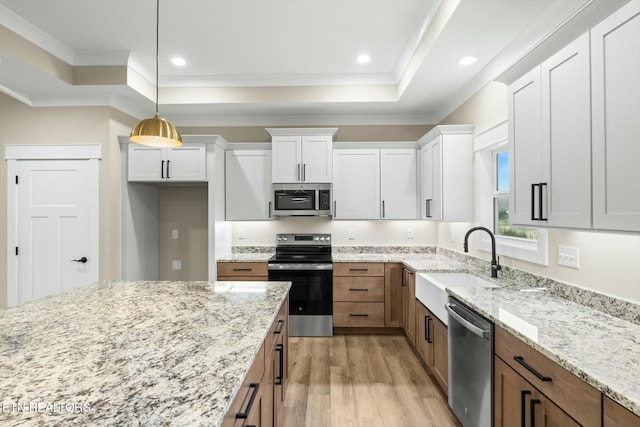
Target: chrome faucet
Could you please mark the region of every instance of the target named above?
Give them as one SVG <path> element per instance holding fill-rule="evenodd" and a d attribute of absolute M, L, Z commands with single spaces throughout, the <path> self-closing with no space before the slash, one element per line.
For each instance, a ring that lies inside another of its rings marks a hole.
<path fill-rule="evenodd" d="M 473 227 L 466 232 L 464 239 L 464 253 L 468 252 L 468 238 L 471 233 L 477 230 L 481 230 L 487 232 L 491 239 L 491 248 L 492 252 L 491 267 L 491 278 L 498 278 L 497 272 L 502 268 L 499 263 L 499 257 L 496 257 L 496 252 L 495 237 L 492 231 L 484 227 Z"/>

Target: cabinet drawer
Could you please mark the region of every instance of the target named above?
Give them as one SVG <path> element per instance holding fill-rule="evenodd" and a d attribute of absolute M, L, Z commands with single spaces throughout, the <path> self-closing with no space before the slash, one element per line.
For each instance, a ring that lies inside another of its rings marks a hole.
<path fill-rule="evenodd" d="M 384 302 L 333 302 L 334 311 L 333 318 L 335 327 L 384 327 Z"/>
<path fill-rule="evenodd" d="M 217 273 L 218 277 L 232 276 L 243 277 L 259 276 L 266 277 L 268 276 L 267 263 L 261 262 L 238 262 L 224 263 L 220 262 L 217 266 Z"/>
<path fill-rule="evenodd" d="M 384 263 L 334 263 L 333 268 L 333 276 L 384 276 Z"/>
<path fill-rule="evenodd" d="M 333 283 L 333 301 L 353 301 L 384 302 L 384 277 L 335 277 Z"/>
<path fill-rule="evenodd" d="M 236 418 L 236 414 L 245 411 L 249 412 L 249 417 L 253 418 L 256 411 L 260 411 L 260 399 L 262 391 L 260 388 L 265 366 L 265 346 L 263 342 L 252 365 L 249 370 L 241 387 L 224 418 L 223 427 L 243 425 L 244 420 Z M 254 401 L 250 403 L 252 395 L 254 395 Z"/>
<path fill-rule="evenodd" d="M 273 322 L 265 339 L 265 351 L 268 352 L 272 351 L 272 350 L 275 345 L 278 338 L 285 335 L 288 335 L 288 325 L 287 323 L 288 319 L 286 314 L 288 305 L 288 297 L 284 302 L 279 312 L 276 317 L 275 321 Z"/>
<path fill-rule="evenodd" d="M 499 327 L 495 327 L 495 353 L 503 360 L 530 383 L 581 424 L 585 426 L 599 424 L 602 411 L 601 396 L 600 392 L 530 346 Z M 546 381 L 539 377 L 545 377 Z"/>

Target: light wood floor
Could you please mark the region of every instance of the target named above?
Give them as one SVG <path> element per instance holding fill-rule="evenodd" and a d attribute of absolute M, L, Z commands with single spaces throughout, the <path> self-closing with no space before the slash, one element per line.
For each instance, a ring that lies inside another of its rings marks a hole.
<path fill-rule="evenodd" d="M 353 426 L 371 427 L 430 426 L 444 427 L 457 425 L 439 390 L 418 360 L 403 336 L 387 335 L 338 335 L 326 338 L 289 338 L 289 384 L 285 399 L 284 420 L 285 427 L 320 426 L 342 427 Z"/>

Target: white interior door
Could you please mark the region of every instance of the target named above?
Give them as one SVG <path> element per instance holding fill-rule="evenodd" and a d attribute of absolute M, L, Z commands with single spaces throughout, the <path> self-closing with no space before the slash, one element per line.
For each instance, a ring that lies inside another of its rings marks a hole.
<path fill-rule="evenodd" d="M 16 208 L 17 300 L 18 304 L 48 295 L 58 293 L 98 281 L 98 164 L 96 160 L 22 160 L 17 162 Z"/>

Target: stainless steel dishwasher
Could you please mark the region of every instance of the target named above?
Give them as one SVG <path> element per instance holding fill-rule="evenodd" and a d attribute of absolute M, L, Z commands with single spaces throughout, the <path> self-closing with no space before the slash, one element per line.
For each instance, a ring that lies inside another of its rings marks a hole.
<path fill-rule="evenodd" d="M 493 366 L 493 323 L 465 306 L 454 298 L 449 297 L 446 306 L 448 314 L 448 403 L 464 427 L 492 427 L 492 388 Z"/>

